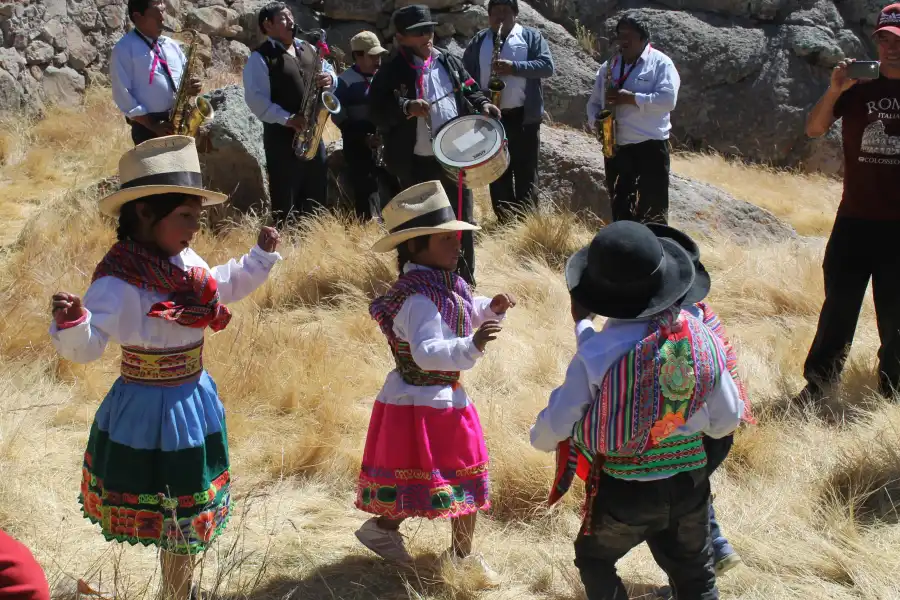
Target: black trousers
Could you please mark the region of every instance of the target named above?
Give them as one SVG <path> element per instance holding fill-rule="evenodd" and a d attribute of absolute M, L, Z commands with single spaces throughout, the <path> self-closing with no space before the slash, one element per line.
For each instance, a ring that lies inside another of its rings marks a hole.
<path fill-rule="evenodd" d="M 380 216 L 381 210 L 398 191 L 397 181 L 383 169 L 376 166 L 372 150 L 364 138 L 351 137 L 345 136 L 343 149 L 347 167 L 351 182 L 355 213 L 361 220 L 367 220 Z"/>
<path fill-rule="evenodd" d="M 812 388 L 817 389 L 839 381 L 853 339 L 866 289 L 871 277 L 877 325 L 881 343 L 878 353 L 879 392 L 887 396 L 900 387 L 900 255 L 897 251 L 894 237 L 900 233 L 900 221 L 877 221 L 837 217 L 827 245 L 823 264 L 825 295 L 816 333 L 804 367 L 804 375 Z"/>
<path fill-rule="evenodd" d="M 457 181 L 449 177 L 436 158 L 413 155 L 409 179 L 405 181 L 403 176 L 399 182 L 403 190 L 419 183 L 434 180 L 440 180 L 456 215 L 457 219 L 474 224 L 474 201 L 472 192 L 467 187 L 463 187 L 462 215 L 459 214 Z M 458 263 L 457 272 L 466 282 L 475 287 L 475 279 L 474 232 L 465 230 L 462 234 L 462 255 Z"/>
<path fill-rule="evenodd" d="M 126 121 L 131 125 L 131 135 L 133 142 L 136 146 L 146 141 L 159 137 L 156 133 L 137 122 L 127 118 Z M 162 122 L 168 120 L 169 114 L 165 112 L 161 113 L 148 113 L 146 116 L 157 122 Z"/>
<path fill-rule="evenodd" d="M 611 201 L 613 221 L 628 220 L 667 224 L 669 201 L 668 195 L 670 164 L 668 140 L 649 140 L 640 143 L 617 146 L 615 157 L 605 160 L 606 181 Z"/>
<path fill-rule="evenodd" d="M 269 181 L 269 190 L 272 214 L 277 227 L 282 227 L 289 219 L 303 217 L 325 204 L 327 188 L 327 176 L 326 155 L 324 142 L 320 142 L 317 154 L 309 161 L 300 160 L 294 153 L 293 146 L 294 130 L 287 127 L 267 124 L 264 130 L 264 145 Z"/>
<path fill-rule="evenodd" d="M 489 186 L 493 209 L 500 222 L 506 222 L 515 215 L 537 208 L 537 184 L 540 138 L 540 123 L 524 125 L 524 107 L 502 111 L 502 121 L 507 137 L 510 156 L 510 165 L 503 175 Z"/>
<path fill-rule="evenodd" d="M 579 570 L 589 600 L 628 600 L 628 594 L 616 570 L 616 562 L 641 543 L 647 543 L 657 563 L 669 576 L 675 600 L 718 600 L 709 519 L 710 485 L 704 469 L 660 480 L 643 482 L 617 479 L 602 473 L 592 513 L 592 534 L 587 536 L 580 534 L 575 543 L 575 564 Z"/>

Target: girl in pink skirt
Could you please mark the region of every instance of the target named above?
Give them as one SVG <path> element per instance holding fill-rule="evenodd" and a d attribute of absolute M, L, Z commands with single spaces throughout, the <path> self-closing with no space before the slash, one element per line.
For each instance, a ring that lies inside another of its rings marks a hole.
<path fill-rule="evenodd" d="M 388 202 L 382 214 L 390 233 L 372 247 L 380 253 L 397 248 L 400 277 L 387 293 L 371 302 L 370 312 L 387 338 L 396 363 L 377 398 L 370 422 L 358 486 L 356 507 L 378 516 L 366 522 L 355 534 L 366 547 L 388 560 L 406 565 L 413 563 L 398 529 L 408 517 L 451 518 L 452 544 L 445 557 L 481 572 L 486 587 L 499 585 L 499 578 L 479 555 L 471 553 L 477 511 L 489 509 L 488 456 L 478 413 L 460 382 L 460 371 L 472 368 L 488 344 L 501 330 L 499 322 L 516 302 L 508 293 L 491 298 L 473 297 L 467 283 L 455 273 L 460 252 L 459 232 L 480 228 L 457 220 L 439 181 L 429 181 L 409 188 Z"/>

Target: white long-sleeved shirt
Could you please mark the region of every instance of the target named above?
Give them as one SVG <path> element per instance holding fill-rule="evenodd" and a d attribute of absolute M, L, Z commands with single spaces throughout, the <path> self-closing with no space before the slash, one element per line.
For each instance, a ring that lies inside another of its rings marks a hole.
<path fill-rule="evenodd" d="M 514 75 L 504 75 L 499 78 L 507 84 L 503 91 L 500 109 L 505 110 L 524 106 L 526 99 L 526 89 L 527 81 L 525 77 Z M 509 32 L 499 54 L 500 59 L 515 62 L 520 62 L 528 60 L 528 46 L 522 35 L 522 27 L 517 23 Z M 479 56 L 479 63 L 480 67 L 479 82 L 480 87 L 487 95 L 491 71 L 494 46 L 494 35 L 488 35 L 481 45 Z"/>
<path fill-rule="evenodd" d="M 125 35 L 117 42 L 112 51 L 109 68 L 113 97 L 116 104 L 126 117 L 142 116 L 151 113 L 160 113 L 169 111 L 174 104 L 175 95 L 186 65 L 186 58 L 180 45 L 169 37 L 159 36 L 157 48 L 168 65 L 175 87 L 174 89 L 165 73 L 165 65 L 157 60 L 153 71 L 155 54 L 144 40 L 139 32 L 135 29 Z"/>
<path fill-rule="evenodd" d="M 650 140 L 667 140 L 671 129 L 670 112 L 675 109 L 680 83 L 680 77 L 674 64 L 668 56 L 648 44 L 629 73 L 630 65 L 624 65 L 624 72 L 621 56 L 613 56 L 612 77 L 614 84 L 622 75 L 629 74 L 622 88 L 635 94 L 636 106 L 619 104 L 615 108 L 615 117 L 617 124 L 616 136 L 618 145 L 634 144 Z M 606 86 L 605 81 L 609 60 L 598 71 L 593 91 L 587 105 L 588 122 L 593 126 L 599 113 L 605 107 Z"/>
<path fill-rule="evenodd" d="M 108 275 L 93 282 L 82 299 L 87 315 L 79 324 L 60 330 L 55 321 L 51 323 L 50 333 L 53 344 L 62 357 L 75 363 L 86 363 L 100 359 L 110 339 L 122 345 L 158 349 L 182 347 L 199 343 L 204 337 L 204 329 L 185 327 L 163 319 L 145 316 L 155 303 L 167 300 L 170 295 L 142 289 Z M 226 264 L 209 269 L 216 282 L 221 303 L 228 304 L 243 299 L 265 282 L 273 266 L 281 257 L 277 252 L 269 253 L 256 246 L 238 261 L 233 259 Z M 208 269 L 207 263 L 190 248 L 169 259 L 171 263 L 182 269 L 199 266 Z"/>
<path fill-rule="evenodd" d="M 432 137 L 447 122 L 458 116 L 458 110 L 455 94 L 450 93 L 453 89 L 453 84 L 449 75 L 441 62 L 435 59 L 441 54 L 433 48 L 432 58 L 428 67 L 424 68 L 425 62 L 418 56 L 413 57 L 413 61 L 416 66 L 424 69 L 424 78 L 425 98 L 431 105 L 431 135 L 429 133 L 426 119 L 421 117 L 417 118 L 417 135 L 413 154 L 420 156 L 433 156 Z"/>
<path fill-rule="evenodd" d="M 577 350 L 567 370 L 564 383 L 551 393 L 548 406 L 542 410 L 530 432 L 531 443 L 535 448 L 547 452 L 555 451 L 559 442 L 571 437 L 574 424 L 582 418 L 590 404 L 596 399 L 607 371 L 620 358 L 646 336 L 649 321 L 608 319 L 601 331 L 596 333 L 590 320 L 579 321 L 575 326 Z M 674 432 L 678 435 L 689 435 L 700 432 L 714 438 L 722 438 L 737 429 L 743 412 L 743 404 L 736 386 L 727 370 L 723 370 L 720 380 L 702 407 Z M 651 475 L 648 479 L 659 478 Z"/>
<path fill-rule="evenodd" d="M 285 125 L 291 115 L 287 110 L 272 102 L 270 80 L 268 67 L 264 58 L 258 51 L 254 51 L 249 58 L 242 75 L 245 100 L 252 113 L 265 123 Z M 332 84 L 323 90 L 327 91 L 333 91 L 339 79 L 330 61 L 324 60 L 322 70 L 332 76 Z M 293 47 L 286 51 L 293 56 L 298 52 L 315 50 L 311 45 L 304 41 L 295 38 Z M 285 47 L 281 42 L 271 38 L 267 38 L 280 47 Z"/>
<path fill-rule="evenodd" d="M 473 340 L 474 334 L 466 337 L 458 337 L 443 320 L 435 304 L 424 295 L 414 294 L 405 301 L 394 319 L 393 331 L 400 339 L 408 342 L 413 359 L 421 369 L 435 371 L 461 371 L 471 369 L 483 354 L 475 345 Z M 397 370 L 391 370 L 376 400 L 385 404 L 427 406 L 440 409 L 453 408 L 463 408 L 471 402 L 463 386 L 454 388 L 448 385 L 417 386 L 406 383 Z M 475 330 L 488 320 L 503 320 L 506 315 L 495 315 L 490 308 L 491 298 L 476 296 L 473 300 L 472 326 Z M 408 262 L 403 271 L 428 268 Z"/>

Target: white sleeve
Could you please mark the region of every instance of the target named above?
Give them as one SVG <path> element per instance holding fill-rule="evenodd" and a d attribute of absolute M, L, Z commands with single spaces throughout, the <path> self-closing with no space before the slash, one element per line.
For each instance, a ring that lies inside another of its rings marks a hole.
<path fill-rule="evenodd" d="M 285 125 L 290 117 L 290 113 L 271 101 L 271 92 L 268 68 L 262 55 L 258 52 L 253 52 L 243 70 L 243 82 L 245 101 L 253 114 L 263 122 Z"/>
<path fill-rule="evenodd" d="M 478 329 L 486 320 L 493 320 L 502 321 L 506 318 L 506 313 L 499 315 L 495 314 L 490 308 L 491 298 L 477 296 L 473 298 L 473 309 L 472 322 L 473 328 Z"/>
<path fill-rule="evenodd" d="M 213 267 L 211 273 L 218 285 L 220 301 L 226 304 L 239 301 L 249 295 L 266 281 L 274 264 L 282 258 L 278 252 L 267 253 L 257 245 L 253 247 L 249 253 L 245 255 L 238 261 L 231 259 L 227 264 Z"/>
<path fill-rule="evenodd" d="M 587 111 L 588 123 L 592 128 L 596 120 L 597 116 L 603 108 L 605 103 L 604 83 L 606 68 L 608 68 L 608 63 L 603 63 L 597 73 L 592 92 L 587 104 Z"/>
<path fill-rule="evenodd" d="M 147 109 L 131 94 L 134 84 L 131 76 L 130 59 L 126 45 L 117 45 L 113 49 L 109 67 L 110 80 L 114 102 L 121 111 L 128 117 L 142 116 L 148 113 Z"/>
<path fill-rule="evenodd" d="M 555 451 L 559 442 L 571 437 L 574 424 L 582 418 L 593 398 L 587 369 L 581 357 L 576 354 L 567 369 L 565 379 L 562 385 L 551 392 L 548 405 L 539 414 L 530 432 L 530 440 L 533 447 L 546 452 Z"/>
<path fill-rule="evenodd" d="M 471 369 L 482 354 L 474 345 L 473 336 L 444 338 L 442 318 L 435 304 L 428 298 L 419 294 L 407 298 L 394 320 L 394 330 L 400 338 L 408 341 L 413 359 L 420 368 L 427 371 L 454 371 Z"/>
<path fill-rule="evenodd" d="M 675 430 L 675 434 L 686 435 L 702 432 L 710 437 L 718 439 L 730 434 L 739 426 L 743 413 L 744 405 L 737 388 L 729 372 L 723 371 L 719 384 L 710 394 L 703 407 L 696 411 L 684 425 Z"/>
<path fill-rule="evenodd" d="M 580 347 L 585 342 L 591 338 L 597 333 L 594 327 L 593 321 L 589 319 L 583 319 L 575 324 L 576 346 Z"/>
<path fill-rule="evenodd" d="M 654 90 L 650 93 L 635 93 L 635 102 L 642 112 L 663 114 L 671 112 L 675 108 L 680 84 L 680 77 L 675 66 L 672 62 L 668 61 L 657 67 L 657 75 Z"/>
<path fill-rule="evenodd" d="M 86 310 L 86 316 L 75 325 L 64 329 L 59 328 L 54 319 L 51 323 L 50 332 L 52 343 L 62 357 L 76 363 L 87 363 L 99 359 L 102 355 L 110 338 L 117 340 L 122 338 L 122 333 L 128 333 L 132 328 L 140 326 L 141 297 L 138 289 L 118 279 L 111 277 L 103 277 L 94 282 L 83 297 L 83 305 Z"/>

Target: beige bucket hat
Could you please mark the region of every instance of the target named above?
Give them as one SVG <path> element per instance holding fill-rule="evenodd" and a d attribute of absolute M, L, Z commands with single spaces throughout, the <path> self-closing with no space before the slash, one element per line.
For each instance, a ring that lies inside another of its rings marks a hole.
<path fill-rule="evenodd" d="M 204 206 L 219 204 L 227 201 L 227 195 L 203 189 L 201 170 L 194 137 L 174 135 L 155 138 L 138 145 L 121 156 L 119 163 L 120 189 L 99 201 L 99 209 L 102 213 L 112 217 L 118 217 L 122 206 L 129 202 L 149 195 L 171 193 L 184 193 L 202 197 Z"/>
<path fill-rule="evenodd" d="M 404 242 L 415 237 L 451 231 L 470 231 L 481 230 L 478 226 L 458 220 L 441 183 L 435 180 L 415 185 L 403 191 L 392 199 L 383 209 L 382 216 L 389 233 L 374 244 L 372 250 L 376 252 L 388 252 Z"/>

